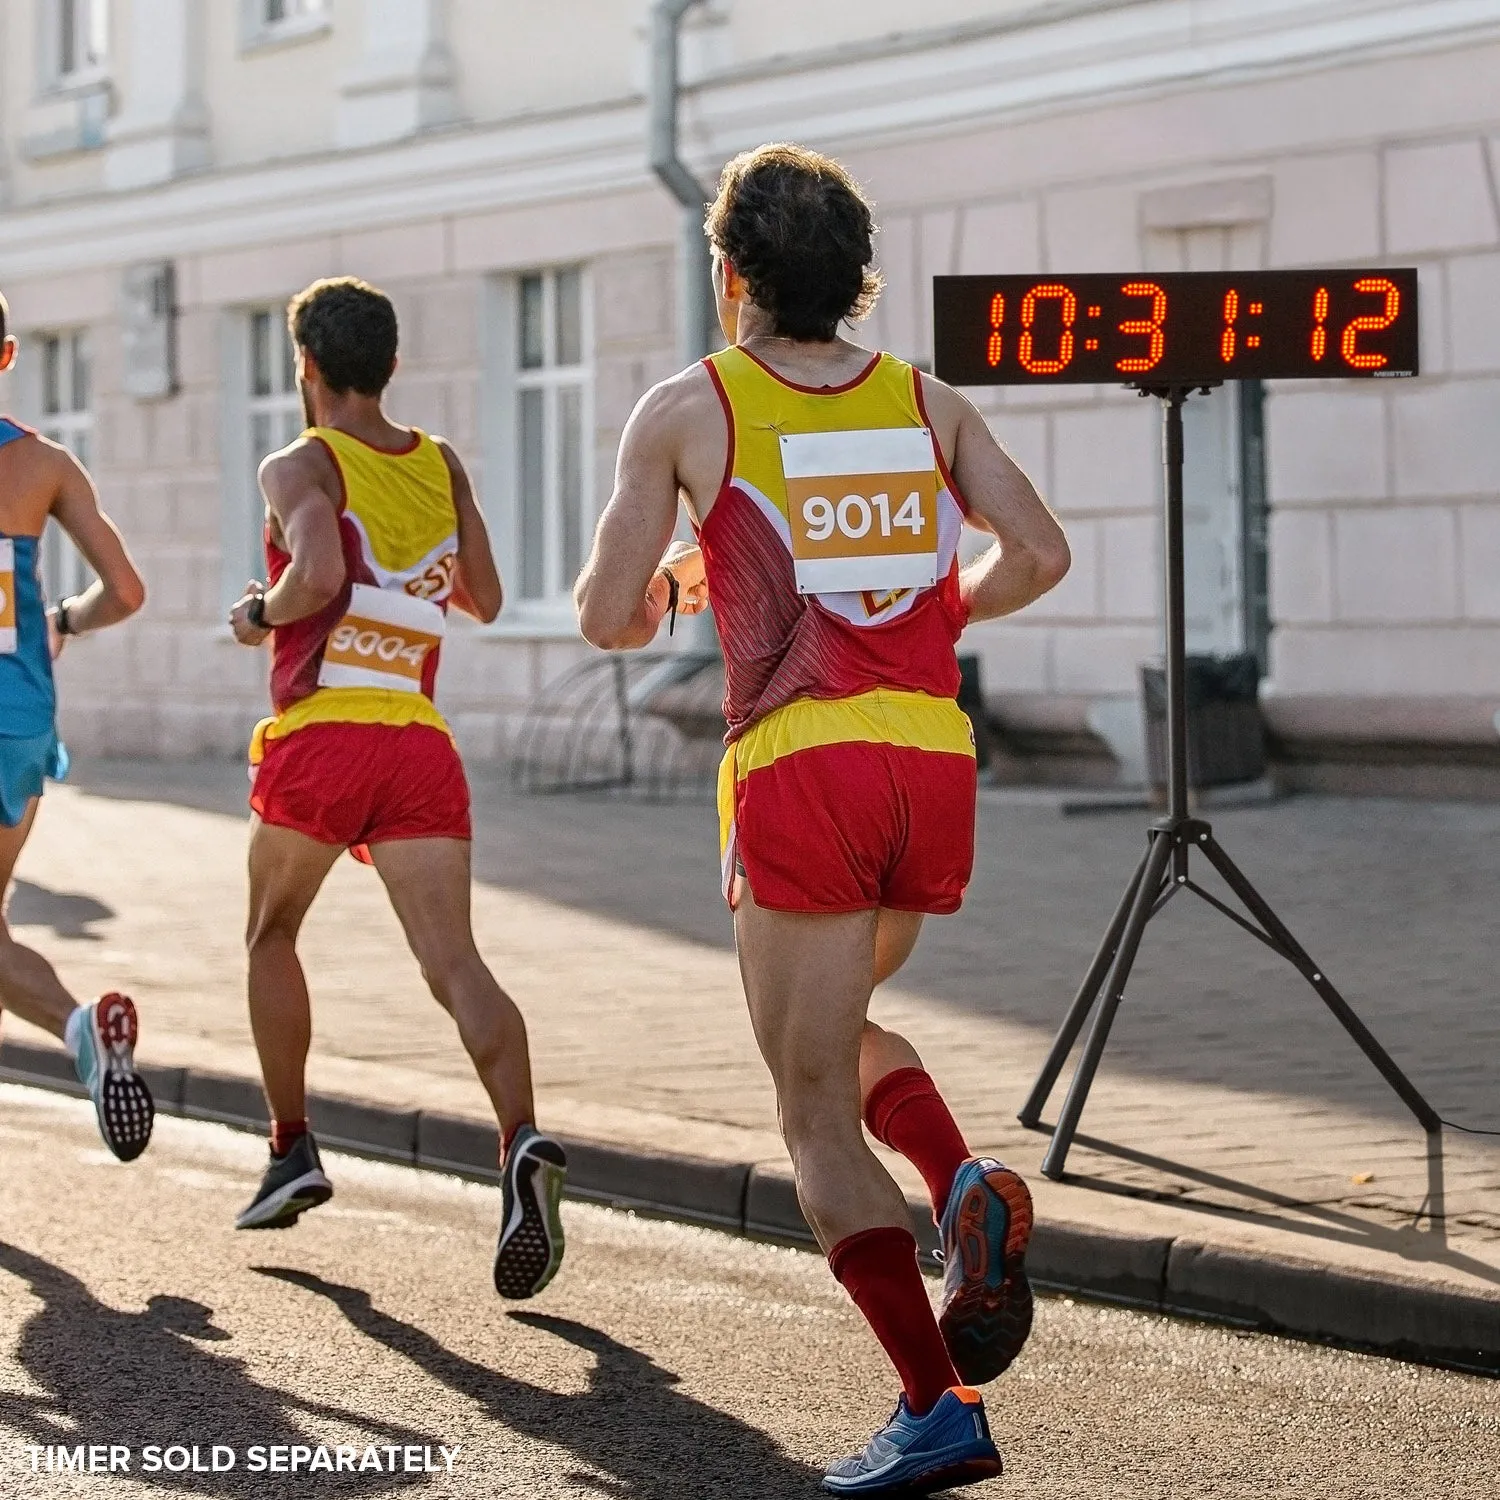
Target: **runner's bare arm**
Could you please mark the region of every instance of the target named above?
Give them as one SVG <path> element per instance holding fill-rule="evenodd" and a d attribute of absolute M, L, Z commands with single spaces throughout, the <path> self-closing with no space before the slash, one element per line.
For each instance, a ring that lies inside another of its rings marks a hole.
<path fill-rule="evenodd" d="M 68 631 L 81 633 L 103 628 L 126 619 L 140 609 L 145 599 L 145 586 L 117 528 L 100 507 L 96 488 L 89 474 L 69 451 L 58 447 L 51 453 L 58 470 L 57 487 L 50 514 L 70 537 L 98 577 L 82 593 L 68 603 Z"/>
<path fill-rule="evenodd" d="M 587 640 L 603 649 L 631 649 L 649 645 L 670 606 L 670 584 L 660 569 L 668 566 L 679 584 L 679 613 L 699 613 L 708 603 L 701 552 L 691 544 L 669 545 L 676 520 L 679 492 L 677 454 L 683 425 L 696 404 L 692 370 L 652 389 L 641 399 L 626 426 L 618 455 L 614 493 L 599 522 L 591 553 L 573 591 L 581 630 Z"/>
<path fill-rule="evenodd" d="M 337 475 L 323 449 L 310 442 L 300 442 L 265 459 L 258 474 L 274 528 L 292 559 L 276 583 L 264 593 L 264 619 L 267 626 L 288 624 L 323 609 L 342 589 L 346 576 L 338 518 Z M 242 644 L 258 644 L 269 631 L 257 629 L 248 619 L 248 608 L 261 586 L 253 583 L 231 611 L 230 623 Z"/>
<path fill-rule="evenodd" d="M 456 453 L 446 441 L 440 438 L 435 440 L 449 468 L 458 523 L 458 559 L 453 583 L 452 602 L 457 608 L 484 623 L 491 623 L 499 615 L 503 601 L 503 587 L 491 546 L 488 530 L 465 469 Z"/>
<path fill-rule="evenodd" d="M 929 414 L 949 459 L 955 481 L 969 508 L 968 524 L 992 534 L 998 541 L 961 571 L 960 592 L 972 622 L 1015 613 L 1048 591 L 1064 578 L 1071 561 L 1067 541 L 1058 522 L 1020 467 L 1003 451 L 974 405 L 952 388 L 924 374 L 923 391 Z"/>

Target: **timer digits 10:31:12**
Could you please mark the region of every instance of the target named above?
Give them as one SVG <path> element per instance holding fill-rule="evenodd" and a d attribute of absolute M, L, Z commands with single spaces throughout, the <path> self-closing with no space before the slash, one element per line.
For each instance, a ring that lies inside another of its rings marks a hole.
<path fill-rule="evenodd" d="M 946 276 L 934 278 L 934 374 L 954 385 L 1062 383 L 1198 384 L 1232 379 L 1409 377 L 1419 373 L 1417 272 L 1412 268 L 1343 270 L 1050 276 Z"/>

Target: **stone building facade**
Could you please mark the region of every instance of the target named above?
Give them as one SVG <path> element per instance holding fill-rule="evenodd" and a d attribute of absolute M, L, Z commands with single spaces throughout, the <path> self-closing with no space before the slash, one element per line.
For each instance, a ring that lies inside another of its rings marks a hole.
<path fill-rule="evenodd" d="M 454 626 L 443 697 L 469 753 L 497 759 L 527 699 L 587 652 L 574 630 L 565 587 L 609 486 L 614 446 L 635 399 L 676 364 L 678 210 L 645 165 L 645 0 L 14 0 L 0 11 L 0 282 L 26 346 L 17 374 L 0 379 L 0 405 L 81 446 L 148 575 L 152 597 L 140 621 L 69 651 L 62 664 L 66 734 L 83 751 L 175 755 L 239 752 L 264 699 L 264 660 L 228 640 L 224 605 L 258 567 L 254 462 L 297 428 L 279 313 L 288 295 L 319 274 L 358 273 L 392 292 L 404 326 L 394 414 L 450 437 L 471 460 L 511 601 L 495 627 Z M 794 138 L 841 155 L 877 200 L 887 291 L 863 336 L 921 362 L 931 358 L 930 278 L 939 272 L 1141 270 L 1400 264 L 1421 269 L 1424 373 L 1418 381 L 1228 387 L 1189 406 L 1191 643 L 1264 654 L 1263 706 L 1293 775 L 1301 781 L 1475 792 L 1500 781 L 1500 0 L 928 0 L 919 19 L 896 1 L 707 0 L 688 14 L 682 150 L 705 181 L 732 152 L 765 139 Z M 1020 618 L 971 630 L 989 709 L 1016 748 L 1097 780 L 1140 760 L 1137 665 L 1158 650 L 1159 433 L 1156 411 L 1118 387 L 975 392 L 995 430 L 1065 519 L 1076 561 L 1063 586 Z M 53 542 L 47 564 L 57 588 L 75 580 L 77 562 Z"/>

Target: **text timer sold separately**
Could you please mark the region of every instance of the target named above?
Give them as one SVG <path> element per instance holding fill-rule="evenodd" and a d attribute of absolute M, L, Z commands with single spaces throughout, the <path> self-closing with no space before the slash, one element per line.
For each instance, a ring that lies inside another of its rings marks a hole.
<path fill-rule="evenodd" d="M 1120 382 L 1149 385 L 1212 383 L 1229 379 L 1409 377 L 1417 374 L 1419 361 L 1417 273 L 1412 268 L 1343 270 L 936 277 L 934 283 L 935 374 L 955 385 Z"/>

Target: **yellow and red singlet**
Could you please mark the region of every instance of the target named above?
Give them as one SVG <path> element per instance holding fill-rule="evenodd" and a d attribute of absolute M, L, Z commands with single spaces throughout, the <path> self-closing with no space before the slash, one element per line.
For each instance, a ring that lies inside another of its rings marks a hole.
<path fill-rule="evenodd" d="M 743 348 L 730 348 L 705 360 L 725 412 L 730 437 L 725 479 L 699 535 L 725 660 L 728 749 L 719 783 L 726 895 L 741 861 L 761 905 L 830 912 L 883 904 L 937 912 L 957 907 L 971 855 L 974 757 L 971 727 L 955 702 L 960 676 L 954 647 L 966 620 L 958 585 L 958 548 L 965 509 L 925 415 L 918 372 L 889 354 L 877 354 L 857 378 L 840 387 L 806 388 L 783 379 Z M 955 843 L 951 860 L 940 847 L 946 833 Z"/>
<path fill-rule="evenodd" d="M 447 732 L 448 727 L 433 701 L 444 619 L 456 572 L 458 534 L 451 475 L 442 452 L 429 435 L 414 429 L 410 445 L 399 451 L 382 450 L 333 428 L 309 428 L 302 436 L 323 445 L 338 472 L 342 489 L 339 523 L 346 573 L 346 584 L 325 610 L 274 630 L 270 689 L 275 716 L 257 726 L 250 759 L 259 761 L 266 739 L 277 739 L 313 724 L 425 724 Z M 290 563 L 290 555 L 274 543 L 268 526 L 265 537 L 269 581 L 274 584 Z"/>

